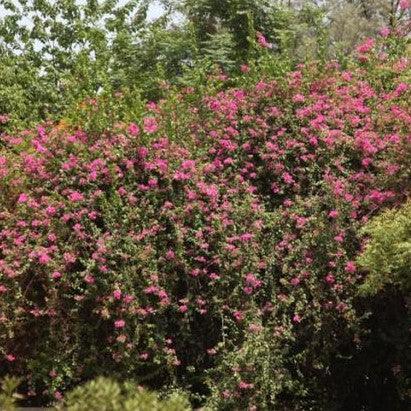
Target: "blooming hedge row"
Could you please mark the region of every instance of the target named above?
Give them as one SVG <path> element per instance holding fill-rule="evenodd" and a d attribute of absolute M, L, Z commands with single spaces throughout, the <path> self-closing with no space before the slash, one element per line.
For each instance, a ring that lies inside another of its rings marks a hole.
<path fill-rule="evenodd" d="M 210 408 L 275 409 L 328 405 L 334 401 L 332 361 L 348 347 L 361 347 L 360 316 L 354 303 L 363 276 L 354 262 L 361 248 L 360 227 L 382 209 L 402 203 L 408 194 L 410 155 L 409 64 L 406 59 L 390 60 L 388 56 L 374 54 L 372 41 L 358 49 L 361 62 L 350 70 L 341 70 L 337 64 L 301 66 L 285 78 L 252 82 L 244 67 L 244 87 L 232 87 L 223 75 L 207 93 L 190 87 L 157 104 L 151 102 L 136 122 L 114 124 L 110 130 L 98 133 L 69 130 L 49 124 L 19 134 L 0 137 L 8 149 L 0 158 L 1 191 L 0 238 L 0 359 L 2 372 L 20 375 L 25 379 L 24 391 L 30 403 L 61 398 L 68 387 L 101 374 L 134 379 L 153 388 L 175 385 L 191 391 L 200 399 L 207 394 Z"/>

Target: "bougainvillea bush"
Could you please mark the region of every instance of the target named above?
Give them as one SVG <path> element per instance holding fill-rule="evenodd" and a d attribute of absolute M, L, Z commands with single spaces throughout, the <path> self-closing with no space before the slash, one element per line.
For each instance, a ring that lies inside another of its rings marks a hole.
<path fill-rule="evenodd" d="M 283 78 L 255 77 L 254 69 L 242 66 L 243 76 L 236 84 L 222 75 L 209 79 L 210 87 L 187 88 L 158 103 L 150 103 L 133 123 L 115 123 L 105 132 L 46 125 L 14 135 L 1 135 L 6 148 L 0 158 L 1 191 L 0 238 L 0 371 L 23 377 L 22 389 L 29 404 L 60 400 L 68 388 L 99 375 L 134 380 L 153 389 L 178 387 L 191 392 L 195 403 L 205 402 L 211 409 L 328 409 L 342 401 L 339 360 L 345 356 L 345 369 L 350 367 L 349 354 L 361 350 L 364 336 L 361 329 L 363 311 L 356 306 L 357 290 L 365 275 L 354 263 L 362 247 L 360 227 L 381 210 L 404 202 L 408 193 L 410 157 L 409 63 L 405 58 L 393 59 L 380 51 L 371 39 L 358 48 L 358 63 L 344 71 L 335 63 L 301 66 Z M 400 357 L 385 365 L 396 370 L 391 379 L 405 372 Z"/>

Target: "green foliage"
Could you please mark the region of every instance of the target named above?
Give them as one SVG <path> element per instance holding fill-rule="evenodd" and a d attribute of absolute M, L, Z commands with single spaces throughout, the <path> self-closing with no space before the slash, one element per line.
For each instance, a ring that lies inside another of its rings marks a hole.
<path fill-rule="evenodd" d="M 131 382 L 120 383 L 108 378 L 100 377 L 76 388 L 68 393 L 64 401 L 64 409 L 71 411 L 133 411 L 137 410 L 142 411 L 187 411 L 192 409 L 187 398 L 183 393 L 176 391 L 169 392 L 166 396 L 162 397 L 152 392 L 147 391 Z"/>
<path fill-rule="evenodd" d="M 3 411 L 11 411 L 15 410 L 16 402 L 20 396 L 15 392 L 20 384 L 21 379 L 14 377 L 7 376 L 1 381 L 0 392 L 0 409 Z"/>
<path fill-rule="evenodd" d="M 388 285 L 394 285 L 398 286 L 405 292 L 411 292 L 411 278 L 410 274 L 411 260 L 411 202 L 409 202 L 401 208 L 387 211 L 371 220 L 362 230 L 363 234 L 368 236 L 369 240 L 363 252 L 358 259 L 358 263 L 369 272 L 361 289 L 362 293 L 375 294 Z"/>

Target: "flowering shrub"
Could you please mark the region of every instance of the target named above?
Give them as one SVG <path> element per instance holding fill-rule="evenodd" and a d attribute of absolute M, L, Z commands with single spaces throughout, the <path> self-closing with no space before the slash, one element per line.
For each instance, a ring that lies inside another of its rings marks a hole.
<path fill-rule="evenodd" d="M 46 125 L 17 136 L 2 135 L 2 140 L 15 153 L 0 157 L 0 167 L 3 210 L 0 215 L 0 352 L 2 369 L 24 377 L 27 398 L 41 396 L 59 399 L 71 385 L 99 374 L 134 379 L 152 387 L 177 384 L 199 395 L 210 392 L 208 403 L 213 408 L 265 409 L 330 405 L 336 400 L 336 375 L 330 375 L 331 363 L 347 346 L 360 348 L 359 317 L 354 302 L 362 276 L 354 262 L 361 248 L 360 227 L 383 208 L 404 202 L 407 195 L 410 139 L 409 85 L 403 81 L 410 69 L 406 60 L 391 61 L 372 52 L 376 46 L 369 41 L 358 49 L 360 64 L 345 72 L 335 64 L 302 66 L 283 79 L 243 80 L 247 87 L 227 87 L 228 79 L 219 76 L 219 85 L 205 94 L 189 88 L 157 104 L 149 104 L 144 113 L 131 124 L 115 124 L 109 131 L 96 133 L 68 130 Z"/>

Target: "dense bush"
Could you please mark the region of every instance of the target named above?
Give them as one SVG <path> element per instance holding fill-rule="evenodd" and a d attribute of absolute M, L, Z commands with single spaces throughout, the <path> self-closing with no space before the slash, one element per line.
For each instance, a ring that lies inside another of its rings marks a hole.
<path fill-rule="evenodd" d="M 94 128 L 101 114 L 99 99 L 90 102 L 86 130 L 46 124 L 19 134 L 1 136 L 7 149 L 0 159 L 1 188 L 0 241 L 0 352 L 3 371 L 21 376 L 27 402 L 51 401 L 76 384 L 102 374 L 134 380 L 151 388 L 178 387 L 191 391 L 193 400 L 217 409 L 330 409 L 345 401 L 346 387 L 355 383 L 343 373 L 353 364 L 347 360 L 343 368 L 335 366 L 343 355 L 361 350 L 368 338 L 360 329 L 363 311 L 355 301 L 363 276 L 354 263 L 361 247 L 360 227 L 382 209 L 404 202 L 408 193 L 410 149 L 409 66 L 407 59 L 392 59 L 369 40 L 358 48 L 359 63 L 344 72 L 337 64 L 300 66 L 282 79 L 259 77 L 254 68 L 242 67 L 243 76 L 237 80 L 220 75 L 209 78 L 207 86 L 187 88 L 180 92 L 170 91 L 168 98 L 146 106 L 132 123 L 113 123 L 110 127 Z M 359 400 L 356 406 L 377 409 L 379 396 Z M 344 375 L 346 386 L 341 388 L 340 376 Z"/>
<path fill-rule="evenodd" d="M 409 269 L 411 265 L 411 203 L 407 202 L 402 209 L 389 210 L 371 220 L 361 231 L 369 237 L 365 250 L 358 260 L 360 265 L 369 271 L 365 282 L 362 286 L 363 292 L 376 293 L 388 285 L 397 285 L 406 292 L 411 293 L 411 279 L 409 273 Z"/>
<path fill-rule="evenodd" d="M 191 410 L 190 404 L 186 397 L 181 393 L 177 392 L 169 393 L 166 397 L 161 399 L 158 395 L 144 390 L 142 387 L 138 387 L 135 383 L 127 382 L 121 384 L 107 378 L 98 378 L 82 386 L 77 387 L 66 396 L 64 403 L 60 405 L 69 411 L 133 411 L 137 410 L 142 411 L 187 411 Z"/>

